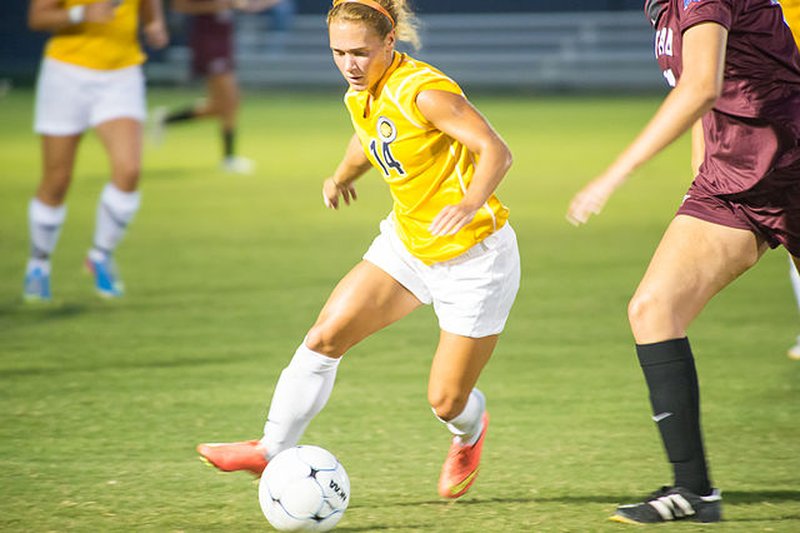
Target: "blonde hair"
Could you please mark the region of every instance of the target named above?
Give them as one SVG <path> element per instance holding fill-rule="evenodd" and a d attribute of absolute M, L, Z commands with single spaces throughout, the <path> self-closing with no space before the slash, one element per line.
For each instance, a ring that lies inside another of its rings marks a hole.
<path fill-rule="evenodd" d="M 361 22 L 372 28 L 383 39 L 395 28 L 398 40 L 410 43 L 416 49 L 421 48 L 421 41 L 419 37 L 416 17 L 409 5 L 408 0 L 374 0 L 389 13 L 393 21 L 381 12 L 365 3 L 361 3 L 357 1 L 343 2 L 339 0 L 334 0 L 331 8 L 328 13 L 327 20 L 328 25 L 335 21 L 342 21 Z"/>

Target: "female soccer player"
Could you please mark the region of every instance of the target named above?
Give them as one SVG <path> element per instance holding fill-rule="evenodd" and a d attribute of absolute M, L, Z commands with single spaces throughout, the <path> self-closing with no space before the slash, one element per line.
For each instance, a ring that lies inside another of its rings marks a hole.
<path fill-rule="evenodd" d="M 576 225 L 599 213 L 613 192 L 640 166 L 690 128 L 693 133 L 693 160 L 701 160 L 698 173 L 654 255 L 646 272 L 629 305 L 628 313 L 639 359 L 650 393 L 653 414 L 674 471 L 674 486 L 660 489 L 641 503 L 619 507 L 612 520 L 642 523 L 689 519 L 710 522 L 721 520 L 721 497 L 709 479 L 701 434 L 697 377 L 686 329 L 711 298 L 756 263 L 767 248 L 782 244 L 797 261 L 800 254 L 800 56 L 775 0 L 647 0 L 645 9 L 656 30 L 655 53 L 667 81 L 674 87 L 647 126 L 611 166 L 576 195 L 569 208 L 567 218 Z"/>
<path fill-rule="evenodd" d="M 262 440 L 197 447 L 200 454 L 223 471 L 246 470 L 259 474 L 273 455 L 297 443 L 310 420 L 321 410 L 330 395 L 340 358 L 353 345 L 425 304 L 432 303 L 442 329 L 429 376 L 428 399 L 433 411 L 454 436 L 439 482 L 439 495 L 453 499 L 465 493 L 474 482 L 489 421 L 484 395 L 474 387 L 498 340 L 519 286 L 520 266 L 515 234 L 507 221 L 508 211 L 493 193 L 511 165 L 511 154 L 502 139 L 464 96 L 458 85 L 435 68 L 394 50 L 397 39 L 417 42 L 412 15 L 404 0 L 342 0 L 335 2 L 328 15 L 330 45 L 334 61 L 350 87 L 344 99 L 355 129 L 340 165 L 323 184 L 324 203 L 333 210 L 356 199 L 354 181 L 373 165 L 388 183 L 394 202 L 392 212 L 381 224 L 381 231 L 363 258 L 339 283 L 276 385 Z"/>
<path fill-rule="evenodd" d="M 235 72 L 234 43 L 234 10 L 253 13 L 267 9 L 276 4 L 280 0 L 172 0 L 172 10 L 191 16 L 189 42 L 192 53 L 192 72 L 194 76 L 206 79 L 208 97 L 190 106 L 170 112 L 165 107 L 154 110 L 153 135 L 156 142 L 160 143 L 167 125 L 202 118 L 217 117 L 220 121 L 223 156 L 221 168 L 232 173 L 249 174 L 254 170 L 254 164 L 250 159 L 236 155 L 235 148 L 237 121 L 240 99 L 239 88 Z"/>
<path fill-rule="evenodd" d="M 93 248 L 89 250 L 86 265 L 93 274 L 97 292 L 104 297 L 117 297 L 123 294 L 122 283 L 117 274 L 112 255 L 139 207 L 141 194 L 137 191 L 141 161 L 141 123 L 145 117 L 145 89 L 141 63 L 146 59 L 136 38 L 141 14 L 145 38 L 151 47 L 160 48 L 168 43 L 160 0 L 77 1 L 73 0 L 32 0 L 29 9 L 29 25 L 32 30 L 53 32 L 46 47 L 37 86 L 34 130 L 42 136 L 43 178 L 29 208 L 31 255 L 27 265 L 23 295 L 28 301 L 46 301 L 51 299 L 50 278 L 50 256 L 54 250 L 66 215 L 65 199 L 70 184 L 77 149 L 83 134 L 89 128 L 94 128 L 106 151 L 111 165 L 111 179 L 102 192 L 97 210 Z"/>

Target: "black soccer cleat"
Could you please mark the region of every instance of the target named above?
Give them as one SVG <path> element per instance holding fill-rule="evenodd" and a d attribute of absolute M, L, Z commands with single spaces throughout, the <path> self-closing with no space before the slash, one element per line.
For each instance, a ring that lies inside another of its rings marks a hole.
<path fill-rule="evenodd" d="M 665 486 L 644 499 L 641 503 L 619 506 L 614 515 L 608 518 L 613 521 L 630 524 L 642 524 L 668 522 L 679 520 L 689 520 L 706 523 L 722 521 L 722 503 L 721 492 L 715 488 L 709 496 L 699 496 L 681 487 L 673 487 Z"/>

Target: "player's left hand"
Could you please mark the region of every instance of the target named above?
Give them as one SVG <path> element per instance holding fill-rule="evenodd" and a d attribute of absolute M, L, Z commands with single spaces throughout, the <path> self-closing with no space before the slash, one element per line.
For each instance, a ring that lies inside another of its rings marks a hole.
<path fill-rule="evenodd" d="M 462 228 L 473 220 L 478 209 L 459 203 L 460 204 L 449 205 L 443 208 L 434 219 L 429 228 L 430 234 L 440 236 L 452 235 L 458 232 Z"/>
<path fill-rule="evenodd" d="M 166 47 L 169 41 L 169 36 L 165 24 L 161 21 L 154 21 L 148 23 L 143 27 L 143 31 L 147 45 L 154 49 L 160 49 Z"/>

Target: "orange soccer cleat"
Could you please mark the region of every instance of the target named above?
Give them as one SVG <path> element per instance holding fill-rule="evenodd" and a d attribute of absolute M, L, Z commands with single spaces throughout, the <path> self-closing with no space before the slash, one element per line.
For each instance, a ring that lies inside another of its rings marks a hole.
<path fill-rule="evenodd" d="M 266 451 L 257 439 L 243 442 L 223 443 L 205 443 L 197 446 L 197 451 L 205 462 L 225 472 L 240 471 L 248 471 L 257 476 L 261 475 L 267 465 Z"/>
<path fill-rule="evenodd" d="M 474 482 L 478 473 L 483 443 L 489 424 L 489 416 L 486 410 L 482 417 L 483 428 L 477 441 L 471 445 L 462 445 L 454 441 L 451 445 L 441 473 L 438 488 L 440 496 L 451 499 L 457 498 L 466 493 Z"/>

